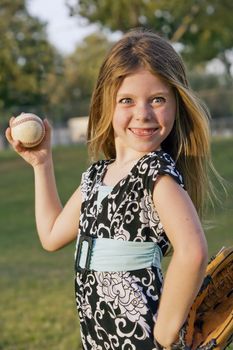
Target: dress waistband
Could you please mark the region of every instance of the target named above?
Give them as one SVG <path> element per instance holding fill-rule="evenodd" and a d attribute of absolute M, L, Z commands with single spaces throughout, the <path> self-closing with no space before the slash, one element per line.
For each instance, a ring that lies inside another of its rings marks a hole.
<path fill-rule="evenodd" d="M 76 259 L 75 265 L 76 271 L 83 272 L 90 270 L 109 272 L 124 271 L 129 271 L 152 267 L 153 266 L 160 268 L 161 264 L 162 253 L 160 248 L 155 242 L 137 242 L 117 240 L 106 238 L 94 238 L 90 236 L 81 235 L 78 240 Z"/>

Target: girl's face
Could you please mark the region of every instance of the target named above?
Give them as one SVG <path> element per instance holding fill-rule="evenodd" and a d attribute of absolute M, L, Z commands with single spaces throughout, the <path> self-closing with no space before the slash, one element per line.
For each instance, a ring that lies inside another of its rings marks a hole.
<path fill-rule="evenodd" d="M 176 111 L 176 103 L 175 96 L 170 86 L 157 76 L 152 74 L 147 69 L 140 69 L 134 73 L 127 76 L 123 81 L 117 93 L 116 100 L 116 106 L 114 111 L 112 124 L 114 129 L 116 153 L 123 152 L 128 149 L 135 151 L 141 155 L 154 151 L 159 149 L 161 144 L 169 134 L 172 129 L 174 123 Z"/>

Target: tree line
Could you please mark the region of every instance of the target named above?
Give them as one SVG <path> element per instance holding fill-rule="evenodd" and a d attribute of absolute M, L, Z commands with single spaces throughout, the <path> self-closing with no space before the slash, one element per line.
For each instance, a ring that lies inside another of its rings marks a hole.
<path fill-rule="evenodd" d="M 3 127 L 10 115 L 16 115 L 21 112 L 31 111 L 51 119 L 56 123 L 63 123 L 71 117 L 87 115 L 91 96 L 100 65 L 106 53 L 113 43 L 112 38 L 109 34 L 117 31 L 121 34 L 132 28 L 141 27 L 151 29 L 169 39 L 179 51 L 186 63 L 192 86 L 204 100 L 207 104 L 214 118 L 233 116 L 233 101 L 232 97 L 233 87 L 232 71 L 233 51 L 233 22 L 231 18 L 233 7 L 233 0 L 120 0 L 116 1 L 96 0 L 64 0 L 72 16 L 82 16 L 90 23 L 98 24 L 98 30 L 93 34 L 88 36 L 74 50 L 72 54 L 64 56 L 49 42 L 46 30 L 46 23 L 29 13 L 26 0 L 0 0 L 0 114 L 0 122 Z M 206 69 L 207 65 L 214 59 L 219 61 L 224 69 L 221 74 L 209 74 Z"/>

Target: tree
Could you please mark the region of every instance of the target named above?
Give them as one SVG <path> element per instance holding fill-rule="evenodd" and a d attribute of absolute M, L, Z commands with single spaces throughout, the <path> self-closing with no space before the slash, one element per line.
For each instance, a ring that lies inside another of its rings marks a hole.
<path fill-rule="evenodd" d="M 52 110 L 64 121 L 71 117 L 82 116 L 88 115 L 89 111 L 89 105 L 92 92 L 94 87 L 98 72 L 104 56 L 111 45 L 105 35 L 98 32 L 85 38 L 83 42 L 79 45 L 73 53 L 64 59 L 64 68 L 63 75 L 58 76 L 54 76 L 54 79 L 50 81 L 50 105 Z"/>
<path fill-rule="evenodd" d="M 189 75 L 189 80 L 194 91 L 198 91 L 199 97 L 205 102 L 209 109 L 211 114 L 212 118 L 216 119 L 217 118 L 225 118 L 233 116 L 233 99 L 232 101 L 233 90 L 226 86 L 224 78 L 222 75 L 211 74 L 205 73 L 199 73 L 196 71 L 192 71 Z"/>
<path fill-rule="evenodd" d="M 61 60 L 54 47 L 47 41 L 46 24 L 29 14 L 24 0 L 1 0 L 0 13 L 0 34 L 1 38 L 0 45 L 0 103 L 1 119 L 8 120 L 10 115 L 29 110 L 38 113 L 45 113 L 47 109 L 48 92 L 47 85 L 47 80 L 50 74 L 56 74 Z"/>
<path fill-rule="evenodd" d="M 206 62 L 217 57 L 224 63 L 227 71 L 229 74 L 231 62 L 227 53 L 233 48 L 233 23 L 232 19 L 233 5 L 232 0 L 134 0 L 130 1 L 126 0 L 111 1 L 107 0 L 75 0 L 77 1 L 66 0 L 67 5 L 70 9 L 71 15 L 76 15 L 81 16 L 87 19 L 89 23 L 98 23 L 102 28 L 106 28 L 112 31 L 119 30 L 123 32 L 135 27 L 145 27 L 150 28 L 160 33 L 175 43 L 181 43 L 183 46 L 183 54 L 190 62 L 195 63 Z"/>

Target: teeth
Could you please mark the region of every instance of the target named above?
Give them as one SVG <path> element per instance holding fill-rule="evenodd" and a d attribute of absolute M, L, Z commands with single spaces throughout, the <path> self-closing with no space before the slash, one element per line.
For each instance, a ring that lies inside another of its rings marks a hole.
<path fill-rule="evenodd" d="M 139 136 L 149 136 L 153 134 L 156 129 L 155 128 L 153 129 L 131 129 L 131 131 L 135 134 Z"/>

